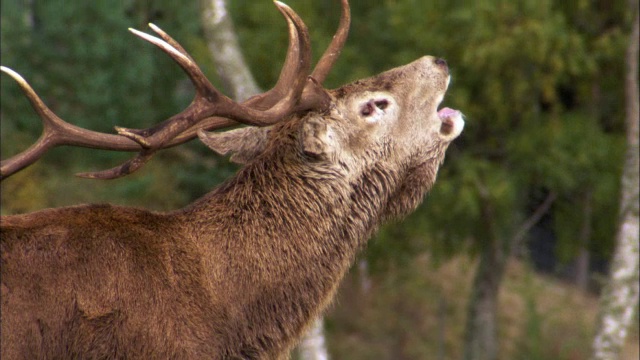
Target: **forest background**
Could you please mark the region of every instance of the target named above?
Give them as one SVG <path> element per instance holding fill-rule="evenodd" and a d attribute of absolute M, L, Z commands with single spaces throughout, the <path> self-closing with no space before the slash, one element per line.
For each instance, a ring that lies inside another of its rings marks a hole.
<path fill-rule="evenodd" d="M 627 1 L 582 0 L 460 1 L 383 0 L 374 2 L 353 0 L 351 33 L 343 54 L 325 83 L 331 88 L 399 66 L 428 53 L 448 59 L 453 80 L 444 105 L 462 110 L 467 120 L 464 134 L 451 145 L 437 182 L 421 207 L 405 221 L 386 226 L 371 242 L 349 274 L 325 320 L 326 343 L 332 359 L 456 359 L 463 356 L 471 341 L 494 341 L 498 359 L 587 359 L 596 327 L 597 299 L 607 273 L 619 220 L 620 185 L 625 149 L 624 59 L 633 17 Z M 218 76 L 203 31 L 198 1 L 140 0 L 116 1 L 2 0 L 0 18 L 1 62 L 22 74 L 57 114 L 76 125 L 110 133 L 115 125 L 142 129 L 169 117 L 188 104 L 193 94 L 187 77 L 165 54 L 127 33 L 128 26 L 143 30 L 152 21 L 181 42 L 217 86 L 225 88 Z M 108 202 L 164 210 L 176 209 L 199 197 L 234 173 L 236 167 L 196 142 L 162 152 L 137 174 L 109 182 L 79 179 L 71 174 L 112 167 L 131 155 L 66 147 L 54 150 L 36 164 L 2 183 L 1 214 L 21 213 L 49 207 L 92 202 Z M 246 61 L 261 88 L 270 88 L 277 78 L 287 46 L 286 24 L 270 1 L 236 0 L 227 2 Z M 24 149 L 38 137 L 42 125 L 15 83 L 4 74 L 1 78 L 1 152 L 4 159 Z M 340 14 L 337 0 L 288 1 L 308 25 L 316 59 L 332 38 Z M 623 354 L 638 357 L 638 325 L 633 328 Z M 474 329 L 474 318 L 489 308 L 492 330 Z M 489 284 L 489 296 L 477 292 L 484 282 Z M 474 332 L 494 334 L 492 339 L 478 339 Z"/>

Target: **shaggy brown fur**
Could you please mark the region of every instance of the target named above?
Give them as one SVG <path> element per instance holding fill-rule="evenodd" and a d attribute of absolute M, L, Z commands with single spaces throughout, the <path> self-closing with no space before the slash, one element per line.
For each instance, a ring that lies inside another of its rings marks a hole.
<path fill-rule="evenodd" d="M 186 208 L 165 214 L 109 205 L 87 205 L 45 210 L 29 214 L 1 217 L 2 279 L 2 359 L 134 358 L 139 359 L 285 359 L 309 323 L 325 309 L 359 250 L 383 220 L 405 216 L 416 207 L 434 182 L 448 144 L 463 130 L 460 114 L 442 119 L 437 112 L 450 78 L 443 62 L 427 56 L 410 64 L 331 91 L 332 105 L 328 113 L 303 113 L 270 128 L 245 128 L 220 134 L 200 134 L 203 141 L 218 151 L 233 153 L 236 160 L 247 163 L 233 178 Z"/>

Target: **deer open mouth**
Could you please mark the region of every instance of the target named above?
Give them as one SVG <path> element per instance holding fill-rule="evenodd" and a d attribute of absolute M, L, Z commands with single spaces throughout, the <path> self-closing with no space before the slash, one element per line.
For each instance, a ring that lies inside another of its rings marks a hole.
<path fill-rule="evenodd" d="M 457 110 L 446 107 L 438 111 L 438 115 L 443 122 L 445 119 L 461 115 L 461 112 Z"/>
<path fill-rule="evenodd" d="M 447 107 L 445 107 L 438 111 L 438 115 L 442 123 L 440 129 L 440 134 L 456 137 L 461 133 L 464 126 L 464 122 L 462 114 L 459 110 L 452 109 Z"/>

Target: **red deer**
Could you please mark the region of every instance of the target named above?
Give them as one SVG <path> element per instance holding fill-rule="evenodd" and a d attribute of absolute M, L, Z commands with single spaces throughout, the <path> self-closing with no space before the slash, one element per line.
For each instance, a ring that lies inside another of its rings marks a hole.
<path fill-rule="evenodd" d="M 162 49 L 185 70 L 197 90 L 194 100 L 185 110 L 153 128 L 142 130 L 117 128 L 118 135 L 102 134 L 72 126 L 53 114 L 19 75 L 6 68 L 1 69 L 19 83 L 45 124 L 45 135 L 32 147 L 1 164 L 3 179 L 34 162 L 52 146 L 69 145 L 139 152 L 131 161 L 111 170 L 80 175 L 99 179 L 123 176 L 139 168 L 159 150 L 199 137 L 206 145 L 244 165 L 235 176 L 185 208 L 166 213 L 109 205 L 84 205 L 42 210 L 30 214 L 3 216 L 1 221 L 2 281 L 1 354 L 3 359 L 137 358 L 142 359 L 284 359 L 310 323 L 326 309 L 358 251 L 385 220 L 402 217 L 414 210 L 433 184 L 448 145 L 461 133 L 464 123 L 459 111 L 446 108 L 437 111 L 449 84 L 449 70 L 444 60 L 427 55 L 407 65 L 329 91 L 321 85 L 346 40 L 350 17 L 347 1 L 342 0 L 343 13 L 336 36 L 314 70 L 310 71 L 309 32 L 295 12 L 285 5 L 275 2 L 289 24 L 290 43 L 284 67 L 275 88 L 240 104 L 232 101 L 213 87 L 183 48 L 159 28 L 151 26 L 159 37 L 133 32 Z M 239 123 L 251 126 L 220 133 L 208 131 Z"/>

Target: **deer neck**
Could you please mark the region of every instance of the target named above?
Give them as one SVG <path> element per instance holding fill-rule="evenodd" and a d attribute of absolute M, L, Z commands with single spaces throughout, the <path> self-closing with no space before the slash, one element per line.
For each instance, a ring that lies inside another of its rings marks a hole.
<path fill-rule="evenodd" d="M 303 277 L 312 277 L 327 283 L 337 283 L 347 270 L 353 258 L 372 233 L 379 222 L 394 176 L 378 169 L 373 169 L 366 175 L 356 179 L 347 177 L 344 170 L 320 166 L 296 165 L 297 160 L 280 157 L 273 157 L 257 160 L 240 170 L 236 176 L 184 210 L 185 222 L 199 226 L 195 231 L 203 233 L 199 238 L 215 242 L 218 247 L 241 248 L 228 256 L 248 257 L 242 260 L 259 265 L 253 270 L 267 277 L 291 277 L 291 270 Z"/>
<path fill-rule="evenodd" d="M 372 232 L 379 219 L 387 194 L 386 175 L 379 171 L 372 171 L 374 177 L 367 179 L 348 179 L 343 171 L 324 167 L 293 166 L 286 161 L 266 159 L 257 161 L 240 170 L 236 176 L 194 203 L 183 212 L 191 219 L 202 219 L 210 224 L 204 228 L 217 227 L 224 233 L 237 235 L 247 239 L 255 238 L 261 242 L 285 243 L 296 239 L 296 247 L 335 247 L 339 253 L 352 256 Z"/>
<path fill-rule="evenodd" d="M 207 274 L 212 301 L 225 309 L 226 313 L 238 314 L 236 320 L 225 323 L 250 324 L 256 333 L 246 334 L 239 328 L 230 328 L 228 334 L 241 333 L 253 342 L 265 335 L 261 329 L 279 329 L 269 334 L 270 339 L 279 338 L 278 343 L 291 345 L 290 341 L 302 332 L 305 326 L 327 306 L 358 251 L 370 236 L 378 224 L 395 177 L 378 169 L 373 169 L 363 177 L 356 179 L 345 176 L 345 171 L 324 167 L 311 167 L 284 157 L 273 157 L 257 160 L 240 170 L 236 176 L 182 211 L 184 226 L 190 226 L 189 236 L 200 242 L 207 257 L 202 262 Z M 262 339 L 260 343 L 272 341 Z"/>

